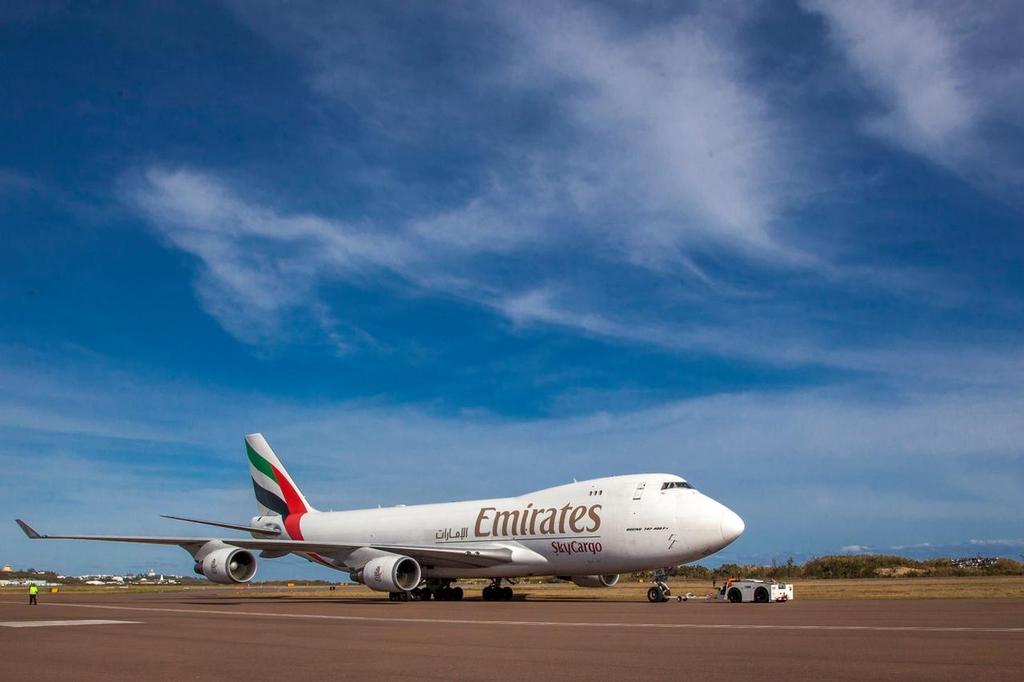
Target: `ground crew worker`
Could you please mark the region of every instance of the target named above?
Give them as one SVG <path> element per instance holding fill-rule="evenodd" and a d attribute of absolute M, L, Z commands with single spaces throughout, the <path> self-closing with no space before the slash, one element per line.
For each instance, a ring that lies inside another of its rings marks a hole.
<path fill-rule="evenodd" d="M 37 605 L 37 601 L 38 587 L 35 585 L 31 585 L 29 589 L 29 605 Z"/>

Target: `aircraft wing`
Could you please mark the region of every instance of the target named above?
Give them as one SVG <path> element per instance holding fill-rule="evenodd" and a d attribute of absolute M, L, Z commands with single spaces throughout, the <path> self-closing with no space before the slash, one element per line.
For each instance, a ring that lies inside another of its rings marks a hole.
<path fill-rule="evenodd" d="M 407 556 L 429 565 L 473 567 L 486 567 L 509 563 L 512 556 L 512 549 L 498 545 L 466 547 L 437 547 L 412 545 L 360 544 L 290 540 L 242 538 L 212 538 L 148 536 L 66 535 L 42 535 L 21 519 L 16 519 L 17 523 L 30 539 L 59 539 L 101 541 L 148 544 L 177 545 L 194 554 L 197 549 L 207 542 L 216 541 L 238 548 L 276 552 L 309 552 L 327 554 L 338 552 L 348 552 L 363 548 L 370 548 Z"/>

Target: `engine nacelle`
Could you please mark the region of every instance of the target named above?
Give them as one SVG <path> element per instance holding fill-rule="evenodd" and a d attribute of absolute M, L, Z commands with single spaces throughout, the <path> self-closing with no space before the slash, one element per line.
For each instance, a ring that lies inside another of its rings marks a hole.
<path fill-rule="evenodd" d="M 418 562 L 407 556 L 382 556 L 371 559 L 358 571 L 352 574 L 353 578 L 374 590 L 389 592 L 402 592 L 411 590 L 417 586 L 421 579 L 421 570 Z"/>
<path fill-rule="evenodd" d="M 257 569 L 257 561 L 255 556 L 249 551 L 239 548 L 226 547 L 209 552 L 196 562 L 195 572 L 206 577 L 210 581 L 222 584 L 247 583 L 255 576 Z"/>
<path fill-rule="evenodd" d="M 609 574 L 605 575 L 595 575 L 573 576 L 567 578 L 579 587 L 612 587 L 616 585 L 619 579 L 619 574 Z"/>

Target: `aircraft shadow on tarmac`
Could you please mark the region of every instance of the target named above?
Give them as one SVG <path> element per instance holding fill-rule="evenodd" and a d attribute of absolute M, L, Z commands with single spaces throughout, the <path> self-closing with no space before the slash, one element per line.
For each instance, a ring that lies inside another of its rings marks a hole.
<path fill-rule="evenodd" d="M 202 600 L 182 600 L 180 604 L 203 606 L 230 606 L 249 605 L 274 602 L 279 603 L 314 604 L 365 605 L 377 605 L 400 606 L 400 603 L 372 598 L 308 598 L 283 596 L 279 597 L 248 597 L 242 600 L 236 598 L 228 599 L 211 598 Z"/>
<path fill-rule="evenodd" d="M 383 605 L 399 607 L 404 603 L 389 601 L 381 598 L 337 597 L 316 598 L 286 595 L 254 595 L 239 599 L 236 595 L 229 598 L 214 596 L 181 600 L 182 604 L 205 606 L 213 605 L 230 606 L 264 603 L 327 604 L 350 605 Z M 588 597 L 565 597 L 536 599 L 530 600 L 528 594 L 516 594 L 510 603 L 530 602 L 535 604 L 546 603 L 593 603 L 624 604 L 647 603 L 632 599 L 596 599 Z M 470 596 L 463 599 L 462 602 L 484 602 L 483 598 Z"/>

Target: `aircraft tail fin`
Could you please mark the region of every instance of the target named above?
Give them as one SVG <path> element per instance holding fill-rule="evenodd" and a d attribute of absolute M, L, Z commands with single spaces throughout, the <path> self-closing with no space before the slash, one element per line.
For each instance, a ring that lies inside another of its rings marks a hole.
<path fill-rule="evenodd" d="M 245 436 L 246 452 L 248 457 L 253 485 L 258 507 L 261 515 L 279 515 L 287 521 L 287 517 L 316 511 L 308 502 L 286 470 L 262 434 L 256 433 Z"/>

